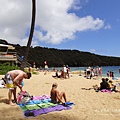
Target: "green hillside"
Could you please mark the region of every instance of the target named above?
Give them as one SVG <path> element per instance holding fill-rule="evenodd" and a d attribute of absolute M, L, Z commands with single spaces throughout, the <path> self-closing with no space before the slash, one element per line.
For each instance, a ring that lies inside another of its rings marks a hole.
<path fill-rule="evenodd" d="M 39 47 L 40 46 L 32 48 L 31 46 L 28 57 L 28 61 L 32 66 L 33 62 L 36 62 L 37 67 L 42 66 L 44 66 L 44 61 L 46 60 L 48 63 L 49 67 L 60 67 L 64 65 L 62 64 L 68 65 L 72 67 L 79 66 L 120 66 L 120 57 L 111 57 L 98 55 L 87 52 L 84 52 L 76 50 L 62 50 L 51 48 L 47 48 Z M 24 56 L 25 54 L 26 47 L 24 46 L 16 46 L 16 50 L 18 55 L 20 56 Z"/>

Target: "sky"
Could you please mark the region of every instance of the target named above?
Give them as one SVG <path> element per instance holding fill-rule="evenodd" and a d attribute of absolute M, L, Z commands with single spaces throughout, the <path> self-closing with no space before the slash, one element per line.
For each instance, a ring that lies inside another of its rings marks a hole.
<path fill-rule="evenodd" d="M 120 57 L 119 46 L 120 48 L 120 32 L 119 34 L 120 26 L 120 0 L 36 0 L 36 17 L 34 34 L 31 45 L 32 47 L 38 46 L 50 48 L 62 49 L 73 50 L 77 50 L 85 52 L 88 52 L 100 55 L 109 56 Z M 13 44 L 18 44 L 22 46 L 26 46 L 28 41 L 31 23 L 32 11 L 32 0 L 0 0 L 0 39 L 4 39 Z"/>

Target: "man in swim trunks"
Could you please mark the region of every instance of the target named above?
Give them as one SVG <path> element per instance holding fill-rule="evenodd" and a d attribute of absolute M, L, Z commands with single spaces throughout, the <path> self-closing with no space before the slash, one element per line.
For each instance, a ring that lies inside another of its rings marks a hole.
<path fill-rule="evenodd" d="M 5 75 L 4 80 L 5 78 L 7 88 L 9 88 L 8 97 L 8 101 L 10 105 L 14 105 L 12 101 L 12 93 L 14 97 L 14 101 L 17 102 L 16 95 L 16 91 L 17 85 L 19 87 L 22 92 L 22 83 L 23 79 L 30 79 L 31 75 L 31 73 L 26 73 L 21 70 L 14 70 L 7 72 Z"/>
<path fill-rule="evenodd" d="M 67 102 L 66 97 L 66 96 L 65 92 L 58 93 L 60 92 L 57 90 L 57 85 L 58 87 L 57 83 L 54 83 L 52 86 L 52 88 L 50 92 L 51 100 L 51 102 L 56 103 L 60 103 L 60 101 L 63 105 L 64 103 L 62 100 L 63 97 L 64 99 L 64 101 Z"/>

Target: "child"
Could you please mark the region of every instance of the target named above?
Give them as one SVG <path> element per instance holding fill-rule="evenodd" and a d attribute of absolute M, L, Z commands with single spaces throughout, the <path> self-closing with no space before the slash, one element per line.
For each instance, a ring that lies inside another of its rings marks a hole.
<path fill-rule="evenodd" d="M 62 102 L 60 103 L 65 104 L 66 101 L 67 103 L 66 96 L 65 92 L 58 93 L 60 92 L 57 90 L 57 85 L 58 87 L 57 83 L 54 83 L 52 86 L 52 88 L 50 92 L 51 100 L 51 102 L 55 103 L 59 103 Z M 63 103 L 62 98 L 64 98 L 64 102 Z"/>

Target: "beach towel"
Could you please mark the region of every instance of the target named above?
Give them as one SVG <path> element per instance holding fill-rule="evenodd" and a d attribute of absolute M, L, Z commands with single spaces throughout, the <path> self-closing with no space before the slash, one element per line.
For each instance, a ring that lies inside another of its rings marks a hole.
<path fill-rule="evenodd" d="M 27 117 L 34 116 L 34 117 L 42 114 L 46 114 L 50 112 L 58 111 L 65 110 L 69 110 L 72 108 L 70 106 L 66 107 L 62 105 L 55 105 L 57 106 L 53 106 L 46 108 L 44 108 L 36 110 L 36 109 L 34 110 L 30 110 L 24 111 L 24 116 Z"/>
<path fill-rule="evenodd" d="M 25 117 L 35 116 L 34 117 L 42 114 L 46 114 L 50 112 L 65 110 L 70 110 L 72 105 L 74 105 L 74 103 L 72 102 L 66 102 L 65 105 L 61 104 L 55 104 L 51 102 L 50 96 L 46 95 L 41 95 L 43 96 L 33 96 L 33 99 L 26 103 L 20 103 L 18 104 L 22 110 L 24 114 Z"/>
<path fill-rule="evenodd" d="M 100 91 L 105 93 L 106 92 L 111 94 L 112 92 L 111 91 L 106 89 L 103 89 Z"/>
<path fill-rule="evenodd" d="M 65 106 L 70 106 L 75 105 L 73 102 L 65 102 Z"/>

